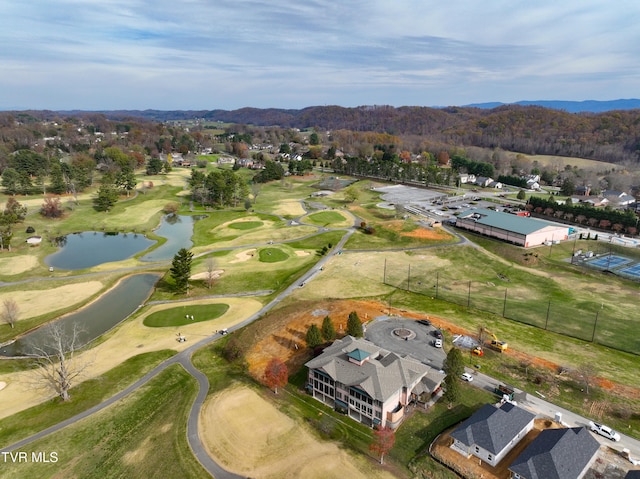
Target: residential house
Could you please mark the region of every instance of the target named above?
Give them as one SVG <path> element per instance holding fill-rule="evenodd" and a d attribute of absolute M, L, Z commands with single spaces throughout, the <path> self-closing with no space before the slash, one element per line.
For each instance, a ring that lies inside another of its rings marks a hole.
<path fill-rule="evenodd" d="M 409 356 L 401 356 L 383 349 L 364 339 L 358 339 L 351 336 L 347 336 L 325 349 L 322 354 L 304 364 L 309 368 L 307 389 L 313 397 L 334 408 L 367 425 L 396 428 L 404 417 L 406 406 L 424 393 L 429 394 L 438 388 L 444 376 L 432 368 Z"/>
<path fill-rule="evenodd" d="M 636 202 L 634 197 L 624 192 L 611 190 L 606 190 L 602 192 L 602 196 L 608 200 L 613 204 L 620 206 L 627 206 Z"/>
<path fill-rule="evenodd" d="M 464 173 L 459 175 L 460 184 L 465 184 L 469 183 L 470 184 L 474 184 L 476 181 L 476 176 L 472 174 L 468 174 Z"/>
<path fill-rule="evenodd" d="M 526 182 L 527 189 L 534 190 L 539 190 L 540 188 L 539 180 L 536 180 L 532 178 L 528 178 Z"/>
<path fill-rule="evenodd" d="M 475 183 L 477 185 L 482 187 L 486 187 L 494 181 L 492 178 L 488 177 L 477 177 Z"/>
<path fill-rule="evenodd" d="M 499 407 L 489 404 L 484 405 L 449 435 L 455 440 L 451 448 L 465 457 L 475 456 L 494 467 L 521 441 L 527 433 L 533 429 L 535 416 L 536 415 L 508 402 L 506 402 Z"/>
<path fill-rule="evenodd" d="M 609 204 L 611 202 L 606 198 L 605 198 L 597 196 L 589 196 L 581 199 L 580 201 L 584 203 L 587 203 L 594 207 L 603 207 Z"/>
<path fill-rule="evenodd" d="M 591 187 L 587 185 L 579 185 L 575 187 L 575 195 L 578 196 L 589 196 L 591 192 Z"/>
<path fill-rule="evenodd" d="M 497 189 L 501 189 L 503 186 L 504 185 L 500 182 L 496 181 L 491 181 L 488 185 L 488 187 Z"/>
<path fill-rule="evenodd" d="M 599 442 L 583 427 L 570 428 L 550 429 L 543 430 L 509 466 L 512 479 L 581 479 L 585 474 L 595 459 L 600 446 Z"/>

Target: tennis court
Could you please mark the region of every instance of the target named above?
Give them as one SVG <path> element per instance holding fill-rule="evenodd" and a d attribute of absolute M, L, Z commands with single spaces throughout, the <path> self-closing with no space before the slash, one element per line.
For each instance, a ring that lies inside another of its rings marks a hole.
<path fill-rule="evenodd" d="M 606 256 L 602 256 L 592 260 L 588 261 L 589 265 L 597 268 L 604 269 L 612 269 L 616 268 L 625 264 L 632 263 L 634 260 L 620 256 L 612 255 L 608 255 Z"/>
<path fill-rule="evenodd" d="M 640 263 L 637 263 L 633 265 L 619 270 L 619 272 L 625 274 L 633 276 L 640 278 Z"/>

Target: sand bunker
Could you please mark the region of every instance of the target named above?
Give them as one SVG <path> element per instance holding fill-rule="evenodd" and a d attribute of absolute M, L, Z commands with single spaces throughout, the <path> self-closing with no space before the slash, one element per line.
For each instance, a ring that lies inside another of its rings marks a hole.
<path fill-rule="evenodd" d="M 203 272 L 192 275 L 190 278 L 192 280 L 207 280 L 208 278 L 208 272 Z M 224 270 L 216 270 L 211 273 L 212 274 L 211 279 L 218 279 L 224 272 Z"/>
<path fill-rule="evenodd" d="M 256 254 L 256 249 L 251 249 L 243 252 L 241 252 L 235 255 L 236 259 L 237 260 L 233 260 L 229 262 L 231 263 L 235 263 L 244 262 L 249 260 L 254 257 L 255 252 Z"/>
<path fill-rule="evenodd" d="M 297 256 L 302 257 L 309 256 L 310 254 L 309 252 L 300 250 L 298 250 L 294 252 Z"/>

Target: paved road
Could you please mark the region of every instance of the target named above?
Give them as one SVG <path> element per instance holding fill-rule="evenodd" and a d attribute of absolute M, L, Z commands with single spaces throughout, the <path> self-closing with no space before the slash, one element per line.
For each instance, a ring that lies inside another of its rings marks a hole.
<path fill-rule="evenodd" d="M 217 333 L 196 343 L 167 360 L 163 362 L 127 388 L 101 403 L 75 416 L 4 448 L 0 449 L 0 453 L 14 451 L 48 435 L 54 433 L 103 409 L 118 401 L 145 384 L 168 367 L 174 364 L 179 364 L 198 381 L 199 388 L 197 396 L 189 413 L 187 429 L 187 439 L 194 454 L 205 469 L 216 479 L 239 479 L 243 477 L 226 470 L 214 461 L 207 453 L 200 439 L 198 431 L 198 417 L 209 391 L 209 385 L 207 377 L 193 366 L 191 359 L 193 352 L 219 339 L 221 335 Z M 232 332 L 249 324 L 257 319 L 273 308 L 296 289 L 299 287 L 297 283 L 290 286 L 259 311 L 243 321 L 228 329 L 228 332 Z M 305 282 L 321 271 L 324 264 L 337 252 L 341 250 L 354 231 L 350 228 L 337 245 L 310 270 L 303 277 L 300 281 Z"/>
<path fill-rule="evenodd" d="M 191 359 L 193 352 L 221 338 L 220 334 L 214 334 L 196 343 L 162 363 L 127 388 L 102 403 L 60 423 L 4 448 L 0 452 L 14 451 L 50 434 L 54 433 L 105 408 L 118 401 L 145 384 L 172 364 L 179 364 L 198 381 L 199 389 L 189 414 L 187 429 L 187 439 L 194 454 L 205 469 L 216 479 L 241 479 L 241 476 L 225 470 L 209 456 L 203 446 L 198 433 L 198 418 L 209 391 L 209 385 L 207 377 L 193 366 Z M 251 323 L 273 308 L 295 290 L 321 272 L 325 263 L 335 254 L 342 249 L 355 230 L 351 228 L 335 247 L 312 268 L 296 283 L 291 285 L 255 314 L 228 330 L 232 332 Z M 571 412 L 558 407 L 540 398 L 525 393 L 520 401 L 520 405 L 542 416 L 554 418 L 557 412 L 562 414 L 563 423 L 572 426 L 583 426 L 588 424 L 588 420 Z M 640 441 L 623 435 L 622 440 L 614 444 L 598 436 L 599 441 L 620 450 L 628 448 L 633 458 L 640 458 Z M 499 382 L 475 370 L 468 369 L 474 374 L 473 385 L 492 391 Z"/>
<path fill-rule="evenodd" d="M 560 413 L 563 424 L 569 427 L 581 427 L 589 425 L 589 419 L 583 417 L 549 402 L 544 398 L 524 392 L 516 389 L 516 400 L 519 406 L 529 410 L 539 416 L 554 419 L 556 418 L 556 414 Z M 617 442 L 613 442 L 599 435 L 594 435 L 599 442 L 616 450 L 621 452 L 625 448 L 629 450 L 632 458 L 636 459 L 640 459 L 640 441 L 623 434 L 624 431 L 619 431 L 621 434 L 621 441 Z M 471 384 L 482 389 L 493 392 L 496 386 L 501 383 L 495 379 L 479 372 L 472 368 L 466 368 L 466 372 L 471 372 L 475 378 Z"/>

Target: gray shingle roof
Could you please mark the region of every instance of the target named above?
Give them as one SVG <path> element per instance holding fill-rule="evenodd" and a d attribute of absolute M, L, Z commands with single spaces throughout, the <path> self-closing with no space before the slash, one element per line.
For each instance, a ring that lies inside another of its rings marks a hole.
<path fill-rule="evenodd" d="M 599 449 L 599 442 L 594 439 L 586 428 L 573 428 L 547 429 L 541 432 L 535 440 L 514 460 L 509 469 L 527 479 L 577 479 Z"/>
<path fill-rule="evenodd" d="M 631 470 L 627 472 L 624 479 L 640 479 L 640 470 Z"/>
<path fill-rule="evenodd" d="M 478 209 L 474 210 L 468 210 L 461 212 L 458 218 L 469 220 L 474 214 L 480 217 L 476 219 L 477 223 L 488 226 L 521 234 L 526 235 L 536 232 L 545 228 L 550 227 L 557 229 L 562 226 L 545 221 L 529 217 L 523 217 L 507 213 L 499 212 L 488 209 Z"/>
<path fill-rule="evenodd" d="M 499 454 L 519 432 L 523 429 L 534 419 L 535 415 L 510 403 L 505 403 L 499 409 L 491 404 L 486 404 L 458 427 L 450 436 L 469 447 L 475 445 L 495 455 Z"/>
<path fill-rule="evenodd" d="M 410 357 L 402 357 L 396 354 L 380 348 L 367 340 L 346 336 L 345 338 L 335 341 L 332 345 L 325 349 L 321 355 L 309 361 L 305 365 L 311 369 L 318 369 L 329 375 L 333 380 L 348 386 L 357 386 L 374 399 L 384 402 L 403 387 L 409 387 L 426 375 L 431 368 Z M 349 361 L 349 357 L 359 349 L 358 357 L 364 352 L 369 354 L 368 358 L 361 366 Z"/>

